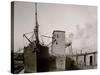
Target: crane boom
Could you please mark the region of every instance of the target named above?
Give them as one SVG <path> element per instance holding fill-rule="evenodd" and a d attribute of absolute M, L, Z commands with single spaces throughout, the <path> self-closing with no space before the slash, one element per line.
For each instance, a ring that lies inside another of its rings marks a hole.
<path fill-rule="evenodd" d="M 24 37 L 32 44 L 32 43 L 27 37 L 24 33 L 23 36 Z"/>

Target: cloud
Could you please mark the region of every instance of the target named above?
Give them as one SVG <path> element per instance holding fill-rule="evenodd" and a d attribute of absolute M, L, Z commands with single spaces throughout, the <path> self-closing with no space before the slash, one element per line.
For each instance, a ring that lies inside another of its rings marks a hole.
<path fill-rule="evenodd" d="M 86 23 L 88 24 L 80 25 L 76 25 L 76 29 L 77 29 L 76 35 L 75 35 L 73 40 L 72 41 L 73 48 L 77 48 L 77 49 L 81 48 L 82 50 L 82 48 L 91 49 L 96 49 L 97 48 L 96 44 L 97 46 L 97 28 L 96 23 L 94 24 Z"/>

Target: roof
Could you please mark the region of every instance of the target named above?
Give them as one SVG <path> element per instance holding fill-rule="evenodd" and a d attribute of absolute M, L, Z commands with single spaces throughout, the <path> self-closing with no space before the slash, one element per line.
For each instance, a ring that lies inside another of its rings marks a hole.
<path fill-rule="evenodd" d="M 65 31 L 58 30 L 54 30 L 53 33 L 54 35 L 54 32 L 64 32 L 65 34 Z"/>

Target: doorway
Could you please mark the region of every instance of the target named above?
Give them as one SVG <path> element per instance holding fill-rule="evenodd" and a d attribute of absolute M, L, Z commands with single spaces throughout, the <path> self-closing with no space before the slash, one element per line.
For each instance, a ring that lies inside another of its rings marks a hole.
<path fill-rule="evenodd" d="M 93 56 L 90 56 L 90 66 L 92 66 L 93 60 Z"/>

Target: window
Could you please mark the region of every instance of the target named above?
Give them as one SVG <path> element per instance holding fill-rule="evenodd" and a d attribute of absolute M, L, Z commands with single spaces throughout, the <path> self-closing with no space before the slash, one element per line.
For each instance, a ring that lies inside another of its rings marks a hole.
<path fill-rule="evenodd" d="M 56 35 L 54 34 L 53 38 L 56 38 Z"/>

